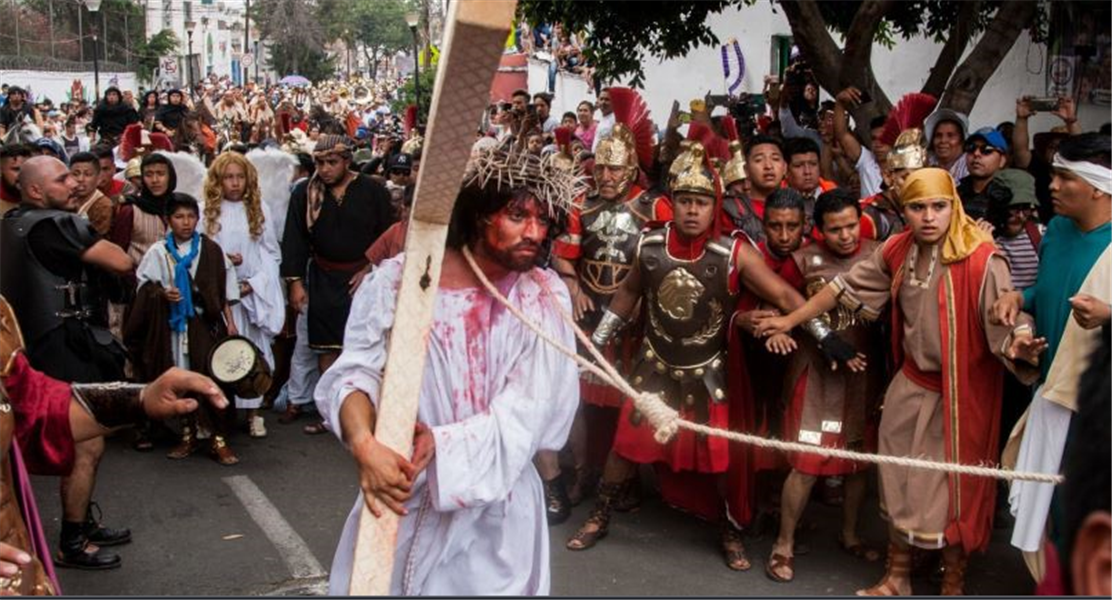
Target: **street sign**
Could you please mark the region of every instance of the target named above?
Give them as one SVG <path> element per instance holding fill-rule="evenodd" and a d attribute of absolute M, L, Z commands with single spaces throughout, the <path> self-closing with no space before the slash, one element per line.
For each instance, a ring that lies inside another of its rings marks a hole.
<path fill-rule="evenodd" d="M 251 53 L 246 53 L 241 56 L 240 60 L 242 67 L 251 67 L 254 63 L 254 55 Z"/>

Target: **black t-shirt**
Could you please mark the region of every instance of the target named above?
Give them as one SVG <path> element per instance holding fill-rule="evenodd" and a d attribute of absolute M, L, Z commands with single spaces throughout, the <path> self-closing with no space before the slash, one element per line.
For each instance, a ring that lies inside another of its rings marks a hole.
<path fill-rule="evenodd" d="M 6 128 L 10 128 L 18 119 L 22 119 L 23 115 L 27 115 L 34 118 L 34 113 L 30 104 L 24 102 L 23 106 L 17 110 L 13 109 L 9 104 L 5 104 L 0 110 L 0 125 Z"/>
<path fill-rule="evenodd" d="M 48 219 L 36 223 L 28 234 L 28 242 L 33 253 L 46 268 L 53 273 L 70 281 L 80 280 L 85 267 L 80 257 L 100 239 L 87 221 L 75 218 L 59 221 Z M 79 231 L 81 227 L 87 228 L 87 231 Z M 84 244 L 80 240 L 88 240 Z"/>

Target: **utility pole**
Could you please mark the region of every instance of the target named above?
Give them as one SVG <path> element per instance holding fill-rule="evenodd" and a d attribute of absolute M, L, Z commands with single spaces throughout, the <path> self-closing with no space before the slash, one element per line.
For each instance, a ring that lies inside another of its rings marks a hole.
<path fill-rule="evenodd" d="M 250 42 L 250 8 L 251 4 L 250 0 L 246 0 L 245 8 L 244 23 L 245 27 L 244 28 L 245 33 L 244 40 L 243 52 L 248 53 L 251 47 Z M 242 80 L 245 85 L 248 80 L 249 71 L 247 66 L 243 66 L 243 75 Z M 256 55 L 254 61 L 255 59 L 257 65 L 258 58 Z"/>
<path fill-rule="evenodd" d="M 78 7 L 77 13 L 79 34 L 78 38 L 79 44 L 79 61 L 84 64 L 84 46 L 83 23 L 82 13 L 81 9 L 83 4 Z"/>
<path fill-rule="evenodd" d="M 130 31 L 128 25 L 128 12 L 124 12 L 124 30 L 125 52 L 125 65 L 130 67 L 131 58 L 130 47 Z"/>
<path fill-rule="evenodd" d="M 104 61 L 107 62 L 109 61 L 108 50 L 109 43 L 107 43 L 108 31 L 107 23 L 106 18 L 106 12 L 102 12 L 102 26 L 104 46 Z"/>
<path fill-rule="evenodd" d="M 17 0 L 12 0 L 13 16 L 14 16 L 15 26 L 16 53 L 17 57 L 21 55 L 20 21 L 20 8 L 16 1 Z"/>
<path fill-rule="evenodd" d="M 51 59 L 56 58 L 55 51 L 54 19 L 53 6 L 53 0 L 50 0 L 48 4 L 49 15 L 50 23 L 50 33 L 51 55 Z"/>

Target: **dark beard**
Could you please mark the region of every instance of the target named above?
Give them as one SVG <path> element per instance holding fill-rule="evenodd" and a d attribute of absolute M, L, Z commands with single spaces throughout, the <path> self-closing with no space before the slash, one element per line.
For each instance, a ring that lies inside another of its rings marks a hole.
<path fill-rule="evenodd" d="M 522 242 L 506 250 L 502 251 L 492 248 L 485 242 L 480 242 L 483 247 L 483 253 L 504 268 L 514 272 L 526 272 L 533 268 L 541 257 L 541 249 L 539 245 L 528 242 Z M 537 251 L 532 258 L 518 258 L 514 256 L 514 252 L 526 248 L 532 248 Z"/>
<path fill-rule="evenodd" d="M 0 179 L 0 188 L 2 188 L 6 196 L 13 198 L 19 199 L 21 195 L 20 189 L 16 186 L 10 186 L 7 182 Z"/>

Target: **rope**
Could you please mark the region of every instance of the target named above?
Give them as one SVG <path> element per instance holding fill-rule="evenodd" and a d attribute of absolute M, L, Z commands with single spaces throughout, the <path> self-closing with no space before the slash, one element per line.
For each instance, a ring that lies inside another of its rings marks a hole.
<path fill-rule="evenodd" d="M 630 398 L 655 431 L 654 438 L 658 443 L 667 444 L 682 428 L 698 434 L 721 437 L 736 442 L 788 452 L 809 453 L 831 458 L 936 471 L 960 475 L 984 477 L 1013 481 L 1028 481 L 1055 484 L 1065 481 L 1062 475 L 1033 472 L 1023 472 L 994 467 L 941 462 L 926 459 L 865 453 L 838 448 L 830 448 L 774 439 L 716 428 L 682 419 L 677 411 L 665 403 L 659 394 L 635 390 L 605 358 L 562 306 L 557 302 L 551 302 L 564 321 L 571 326 L 579 340 L 597 362 L 593 363 L 566 346 L 531 320 L 498 291 L 477 265 L 466 245 L 461 251 L 469 265 L 486 290 L 519 320 L 551 346 Z M 533 278 L 551 298 L 556 298 L 541 279 Z"/>

